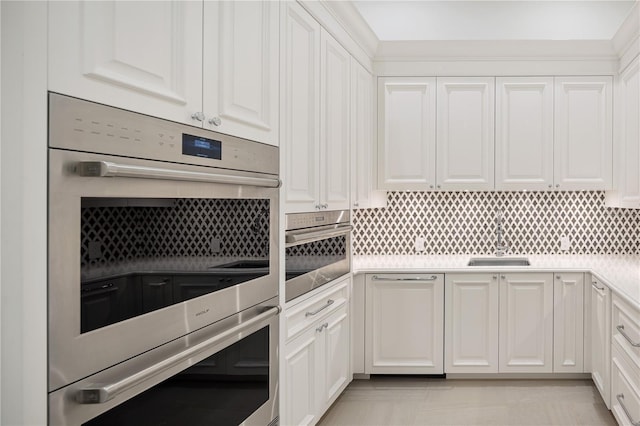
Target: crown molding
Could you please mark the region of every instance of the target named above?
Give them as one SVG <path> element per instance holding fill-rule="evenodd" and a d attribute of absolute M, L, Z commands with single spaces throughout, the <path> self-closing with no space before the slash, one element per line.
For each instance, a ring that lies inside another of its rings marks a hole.
<path fill-rule="evenodd" d="M 338 22 L 360 46 L 366 53 L 369 57 L 373 59 L 377 50 L 379 40 L 362 16 L 357 10 L 351 1 L 340 1 L 320 0 L 320 2 Z"/>
<path fill-rule="evenodd" d="M 620 70 L 622 71 L 640 52 L 640 7 L 637 1 L 612 39 L 613 46 L 620 59 Z"/>
<path fill-rule="evenodd" d="M 611 41 L 606 40 L 582 40 L 578 41 L 544 40 L 454 40 L 450 41 L 381 41 L 374 61 L 430 61 L 481 60 L 485 61 L 524 60 L 609 60 L 618 58 Z"/>

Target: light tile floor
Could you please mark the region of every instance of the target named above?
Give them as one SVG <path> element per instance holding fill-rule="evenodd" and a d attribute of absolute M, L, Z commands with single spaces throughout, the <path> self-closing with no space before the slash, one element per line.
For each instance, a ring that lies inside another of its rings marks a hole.
<path fill-rule="evenodd" d="M 615 419 L 607 409 L 598 392 L 590 380 L 457 380 L 427 379 L 419 377 L 377 376 L 369 380 L 354 380 L 319 422 L 318 426 L 358 426 L 390 425 L 397 426 L 422 425 L 552 425 L 556 426 L 573 425 L 616 425 Z"/>

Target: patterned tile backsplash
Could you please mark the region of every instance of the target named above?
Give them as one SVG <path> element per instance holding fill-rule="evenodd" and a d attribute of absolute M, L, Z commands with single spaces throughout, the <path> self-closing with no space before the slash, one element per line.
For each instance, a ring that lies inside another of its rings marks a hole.
<path fill-rule="evenodd" d="M 425 255 L 444 254 L 493 254 L 496 241 L 496 211 L 503 211 L 503 233 L 509 247 L 508 254 L 640 254 L 640 210 L 606 208 L 604 201 L 605 192 L 589 191 L 585 192 L 389 192 L 387 208 L 357 210 L 354 215 L 353 249 L 355 255 L 389 255 L 416 254 L 414 247 L 415 237 L 423 237 L 426 241 Z M 570 251 L 560 251 L 560 239 L 563 235 L 570 237 Z"/>

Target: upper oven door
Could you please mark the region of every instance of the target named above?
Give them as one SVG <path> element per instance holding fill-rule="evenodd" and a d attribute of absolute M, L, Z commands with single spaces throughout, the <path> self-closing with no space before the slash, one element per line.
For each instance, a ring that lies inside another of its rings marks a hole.
<path fill-rule="evenodd" d="M 229 172 L 224 170 L 54 149 L 49 149 L 49 391 L 54 390 L 278 295 L 278 199 L 277 178 L 258 174 Z M 111 174 L 115 176 L 81 176 L 81 174 Z"/>

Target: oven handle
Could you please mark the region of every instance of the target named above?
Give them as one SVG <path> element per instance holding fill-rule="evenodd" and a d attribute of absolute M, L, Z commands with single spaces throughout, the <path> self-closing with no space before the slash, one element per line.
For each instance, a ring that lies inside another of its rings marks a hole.
<path fill-rule="evenodd" d="M 351 232 L 353 227 L 350 225 L 343 225 L 336 228 L 333 227 L 329 229 L 312 231 L 300 233 L 287 232 L 285 235 L 285 241 L 287 244 L 296 245 L 334 237 L 347 234 Z"/>
<path fill-rule="evenodd" d="M 104 403 L 110 400 L 129 389 L 197 355 L 223 340 L 233 335 L 237 334 L 254 325 L 264 321 L 280 313 L 281 309 L 280 306 L 275 306 L 249 320 L 231 328 L 162 361 L 148 367 L 134 374 L 114 383 L 103 385 L 96 385 L 77 390 L 76 395 L 76 401 L 80 404 L 95 404 Z"/>
<path fill-rule="evenodd" d="M 159 168 L 115 163 L 106 161 L 82 161 L 77 163 L 76 168 L 76 173 L 81 176 L 90 177 L 123 177 L 136 178 L 159 179 L 216 183 L 246 185 L 262 187 L 277 188 L 281 185 L 281 181 L 277 178 L 263 178 L 209 173 Z"/>

